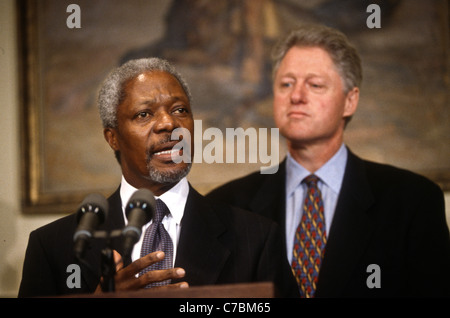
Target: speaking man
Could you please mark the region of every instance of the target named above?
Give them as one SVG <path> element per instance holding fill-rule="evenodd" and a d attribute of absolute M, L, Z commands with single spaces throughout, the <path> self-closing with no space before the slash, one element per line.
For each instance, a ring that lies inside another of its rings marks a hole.
<path fill-rule="evenodd" d="M 298 292 L 286 259 L 281 236 L 275 223 L 258 215 L 210 201 L 199 194 L 186 180 L 191 165 L 189 160 L 172 160 L 185 154 L 185 148 L 173 148 L 180 140 L 172 140 L 172 132 L 178 128 L 187 130 L 193 136 L 194 126 L 189 89 L 182 77 L 167 61 L 156 58 L 129 61 L 112 72 L 105 80 L 100 90 L 98 102 L 106 140 L 115 153 L 122 170 L 122 180 L 118 189 L 109 198 L 109 216 L 99 230 L 110 231 L 123 228 L 127 222 L 125 206 L 137 189 L 148 189 L 154 194 L 157 203 L 155 217 L 141 229 L 143 234 L 131 253 L 131 260 L 123 260 L 123 245 L 121 240 L 114 246 L 117 265 L 115 277 L 115 291 L 132 290 L 164 284 L 174 288 L 201 285 L 272 281 L 281 297 L 297 296 Z M 73 252 L 73 235 L 77 226 L 76 215 L 72 214 L 34 231 L 30 235 L 19 293 L 21 297 L 99 292 L 101 255 L 104 241 L 94 239 L 82 262 L 76 259 Z M 82 279 L 80 288 L 72 289 L 67 286 L 67 266 L 74 263 L 81 265 Z M 157 243 L 156 249 L 150 248 Z"/>

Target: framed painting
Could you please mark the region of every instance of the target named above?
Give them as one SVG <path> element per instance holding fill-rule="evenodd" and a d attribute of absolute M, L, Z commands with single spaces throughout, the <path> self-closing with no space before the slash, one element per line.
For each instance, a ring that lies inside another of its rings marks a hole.
<path fill-rule="evenodd" d="M 23 121 L 23 195 L 24 211 L 32 213 L 71 213 L 88 193 L 98 192 L 108 195 L 120 184 L 121 172 L 113 153 L 105 141 L 96 105 L 96 95 L 102 81 L 111 69 L 130 59 L 153 56 L 161 57 L 171 61 L 185 77 L 192 90 L 194 117 L 202 123 L 201 133 L 211 126 L 223 130 L 229 127 L 273 128 L 271 94 L 270 50 L 277 38 L 300 23 L 309 22 L 323 23 L 344 31 L 362 56 L 364 75 L 358 111 L 346 130 L 346 144 L 358 155 L 367 159 L 399 166 L 422 174 L 437 182 L 445 191 L 450 188 L 449 27 L 447 1 L 394 0 L 378 1 L 381 11 L 379 27 L 369 27 L 367 6 L 373 1 L 318 0 L 314 1 L 272 0 L 246 0 L 208 1 L 186 0 L 129 0 L 76 0 L 77 10 L 72 8 L 73 0 L 21 0 L 17 6 L 20 35 L 22 88 L 21 92 Z M 204 162 L 195 163 L 188 179 L 202 194 L 225 182 L 260 168 L 261 163 L 210 163 Z M 287 151 L 284 141 L 280 139 L 278 156 L 281 160 Z"/>

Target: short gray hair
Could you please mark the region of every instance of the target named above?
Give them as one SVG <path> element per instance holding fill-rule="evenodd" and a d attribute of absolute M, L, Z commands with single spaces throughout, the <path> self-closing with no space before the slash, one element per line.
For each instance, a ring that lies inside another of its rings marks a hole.
<path fill-rule="evenodd" d="M 279 41 L 272 51 L 272 56 L 273 76 L 274 78 L 282 60 L 290 48 L 294 47 L 319 47 L 327 51 L 334 63 L 344 83 L 344 89 L 347 94 L 353 87 L 360 87 L 362 80 L 362 69 L 360 56 L 355 48 L 350 43 L 347 37 L 341 32 L 335 29 L 326 26 L 315 24 L 305 24 L 296 29 L 291 31 L 287 36 Z"/>
<path fill-rule="evenodd" d="M 125 96 L 124 89 L 126 82 L 145 72 L 160 71 L 169 73 L 176 78 L 182 87 L 188 98 L 190 103 L 192 99 L 188 85 L 184 79 L 169 62 L 163 59 L 154 57 L 150 58 L 131 60 L 112 71 L 105 79 L 101 86 L 98 97 L 98 106 L 102 123 L 104 128 L 117 128 L 117 108 L 123 100 Z"/>

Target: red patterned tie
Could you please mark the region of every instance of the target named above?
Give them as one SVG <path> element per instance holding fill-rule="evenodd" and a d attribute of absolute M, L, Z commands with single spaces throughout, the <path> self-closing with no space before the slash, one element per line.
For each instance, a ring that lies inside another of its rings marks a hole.
<path fill-rule="evenodd" d="M 318 177 L 314 175 L 310 175 L 303 180 L 308 187 L 307 194 L 304 203 L 303 210 L 303 214 L 295 235 L 294 242 L 292 269 L 300 289 L 301 297 L 309 298 L 314 296 L 318 279 L 319 272 L 326 242 L 326 233 L 323 204 L 321 193 L 317 185 Z"/>
<path fill-rule="evenodd" d="M 158 199 L 156 201 L 156 212 L 152 224 L 147 229 L 145 233 L 141 249 L 141 258 L 149 253 L 157 251 L 163 251 L 165 255 L 164 259 L 161 261 L 149 266 L 140 272 L 140 275 L 152 270 L 168 269 L 173 267 L 173 243 L 168 233 L 161 222 L 165 215 L 171 214 L 169 210 L 162 200 Z M 170 280 L 159 282 L 157 282 L 147 285 L 146 288 L 150 288 L 156 286 L 160 286 L 170 284 Z"/>

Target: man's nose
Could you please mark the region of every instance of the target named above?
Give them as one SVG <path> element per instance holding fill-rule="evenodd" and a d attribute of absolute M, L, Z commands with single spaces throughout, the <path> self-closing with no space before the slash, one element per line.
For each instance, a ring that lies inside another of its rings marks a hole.
<path fill-rule="evenodd" d="M 160 111 L 155 114 L 155 120 L 154 131 L 157 132 L 167 131 L 170 132 L 174 130 L 177 126 L 176 120 L 171 116 L 171 114 L 164 110 L 165 111 Z"/>
<path fill-rule="evenodd" d="M 307 94 L 305 85 L 303 83 L 299 83 L 295 85 L 292 91 L 290 97 L 292 105 L 293 104 L 305 103 L 306 101 Z"/>

